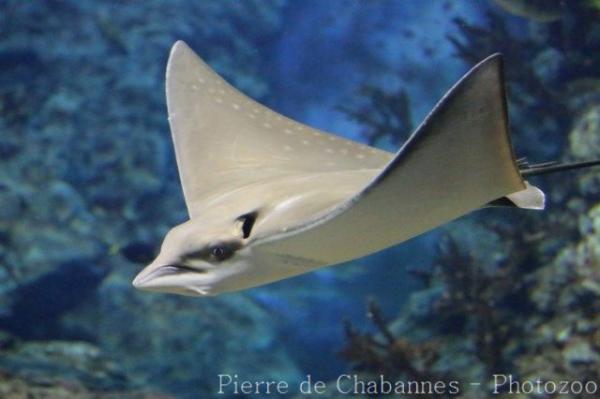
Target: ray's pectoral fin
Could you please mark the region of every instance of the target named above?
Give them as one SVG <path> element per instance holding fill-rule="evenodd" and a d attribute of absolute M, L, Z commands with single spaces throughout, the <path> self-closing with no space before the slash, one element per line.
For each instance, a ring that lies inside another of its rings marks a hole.
<path fill-rule="evenodd" d="M 493 55 L 476 66 L 449 91 L 392 160 L 370 184 L 354 197 L 327 213 L 273 237 L 266 237 L 256 246 L 257 250 L 294 256 L 308 256 L 323 264 L 333 264 L 369 254 L 408 239 L 483 206 L 499 198 L 527 190 L 514 157 L 509 137 L 501 55 Z"/>
<path fill-rule="evenodd" d="M 509 194 L 503 197 L 490 202 L 486 205 L 490 207 L 515 207 L 536 210 L 543 210 L 545 207 L 545 194 L 537 187 L 525 182 L 526 188 L 522 190 Z"/>
<path fill-rule="evenodd" d="M 210 200 L 232 192 L 240 187 L 300 173 L 317 173 L 365 169 L 377 169 L 383 167 L 390 159 L 389 153 L 319 131 L 283 116 L 251 99 L 229 84 L 217 74 L 184 43 L 180 41 L 174 45 L 169 58 L 166 76 L 166 94 L 170 125 L 181 182 L 187 207 L 191 218 L 203 215 Z M 331 150 L 340 146 L 344 147 L 344 152 Z"/>

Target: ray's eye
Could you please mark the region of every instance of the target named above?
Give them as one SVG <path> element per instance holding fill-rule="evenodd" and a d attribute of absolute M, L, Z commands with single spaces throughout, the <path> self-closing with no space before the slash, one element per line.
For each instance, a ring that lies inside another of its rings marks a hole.
<path fill-rule="evenodd" d="M 242 247 L 241 243 L 237 241 L 230 242 L 223 242 L 213 243 L 212 245 L 206 246 L 199 250 L 184 255 L 182 263 L 198 261 L 219 262 L 226 260 L 235 255 L 236 251 Z"/>
<path fill-rule="evenodd" d="M 228 252 L 225 247 L 221 246 L 215 246 L 211 248 L 211 255 L 215 260 L 220 261 L 224 260 L 225 259 L 229 256 Z"/>

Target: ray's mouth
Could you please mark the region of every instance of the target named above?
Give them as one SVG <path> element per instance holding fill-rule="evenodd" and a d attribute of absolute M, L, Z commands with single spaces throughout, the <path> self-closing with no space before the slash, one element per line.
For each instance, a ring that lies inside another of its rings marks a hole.
<path fill-rule="evenodd" d="M 175 273 L 191 272 L 196 273 L 207 273 L 208 269 L 207 268 L 197 267 L 193 267 L 181 264 L 176 264 L 172 265 L 168 265 L 166 266 L 175 269 Z"/>
<path fill-rule="evenodd" d="M 158 278 L 166 276 L 170 276 L 187 273 L 198 273 L 202 274 L 207 272 L 207 270 L 189 266 L 176 264 L 171 264 L 167 265 L 161 266 L 150 272 L 146 274 L 143 269 L 135 278 L 132 283 L 134 287 L 139 288 L 145 288 L 149 282 L 154 281 Z"/>

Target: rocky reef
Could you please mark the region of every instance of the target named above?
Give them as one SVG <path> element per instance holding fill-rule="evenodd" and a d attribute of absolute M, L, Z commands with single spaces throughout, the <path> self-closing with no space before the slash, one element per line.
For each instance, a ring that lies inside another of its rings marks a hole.
<path fill-rule="evenodd" d="M 397 318 L 386 321 L 376 301 L 369 302 L 367 314 L 372 322 L 372 328 L 346 327 L 346 344 L 340 354 L 362 378 L 375 381 L 374 392 L 385 392 L 377 377 L 383 375 L 392 380 L 458 381 L 463 388 L 459 393 L 432 396 L 471 398 L 492 397 L 496 374 L 510 375 L 519 381 L 548 382 L 575 381 L 592 388 L 600 382 L 600 345 L 598 341 L 600 300 L 600 212 L 597 169 L 567 175 L 539 178 L 534 182 L 547 189 L 548 211 L 544 215 L 518 210 L 487 210 L 470 219 L 456 222 L 445 229 L 447 234 L 438 245 L 436 260 L 431 268 L 415 268 L 411 270 L 423 287 L 413 293 Z M 493 52 L 503 52 L 505 56 L 512 126 L 518 154 L 534 159 L 561 158 L 565 160 L 598 159 L 600 82 L 597 52 L 600 46 L 598 26 L 588 19 L 589 14 L 598 15 L 598 8 L 592 2 L 564 3 L 557 10 L 541 9 L 538 1 L 497 1 L 504 8 L 488 10 L 486 26 L 457 19 L 460 34 L 449 38 L 455 47 L 457 56 L 470 65 Z M 578 398 L 597 398 L 598 390 L 578 392 L 577 386 L 561 397 Z M 517 25 L 506 15 L 506 10 L 531 19 Z M 367 130 L 377 131 L 380 125 L 365 117 L 360 117 Z M 542 389 L 518 397 L 554 397 Z M 499 386 L 497 395 L 511 397 L 510 384 Z M 372 89 L 366 92 L 373 104 L 384 98 Z M 404 118 L 407 113 L 401 106 L 393 117 Z M 366 110 L 353 110 L 352 116 L 370 115 Z M 468 383 L 474 381 L 482 385 L 474 389 Z"/>
<path fill-rule="evenodd" d="M 173 397 L 144 388 L 132 388 L 125 371 L 115 360 L 108 358 L 100 348 L 89 343 L 60 341 L 30 342 L 22 342 L 4 335 L 2 339 L 2 355 L 0 362 L 0 396 L 9 399 L 32 398 L 63 398 L 67 399 L 84 398 L 107 399 L 111 398 L 140 399 L 167 399 Z"/>
<path fill-rule="evenodd" d="M 146 296 L 131 289 L 131 276 L 154 254 L 166 230 L 186 218 L 170 142 L 164 103 L 164 65 L 171 45 L 177 39 L 185 39 L 195 48 L 208 49 L 202 56 L 240 88 L 257 98 L 264 97 L 269 85 L 256 76 L 261 60 L 254 49 L 278 33 L 283 1 L 250 1 L 224 8 L 219 2 L 151 1 L 141 4 L 116 2 L 63 1 L 25 2 L 8 0 L 0 3 L 0 130 L 0 330 L 11 337 L 0 349 L 0 396 L 4 398 L 38 397 L 83 398 L 167 398 L 151 392 L 174 392 L 180 397 L 199 397 L 213 392 L 217 372 L 249 369 L 252 377 L 274 368 L 288 378 L 297 376 L 297 369 L 275 338 L 277 332 L 268 328 L 267 311 L 243 296 L 200 302 L 167 296 Z M 238 327 L 231 329 L 232 319 Z"/>
<path fill-rule="evenodd" d="M 600 377 L 600 348 L 598 344 L 600 292 L 600 261 L 598 247 L 600 212 L 596 206 L 581 218 L 581 241 L 563 246 L 552 258 L 541 264 L 536 257 L 518 258 L 518 248 L 511 242 L 513 256 L 505 258 L 496 264 L 492 262 L 475 262 L 474 258 L 459 251 L 454 239 L 449 238 L 441 249 L 435 269 L 423 277 L 424 288 L 414 293 L 397 319 L 387 324 L 375 302 L 370 302 L 368 315 L 376 328 L 371 334 L 347 326 L 347 344 L 340 354 L 369 379 L 382 374 L 393 380 L 440 381 L 460 381 L 466 389 L 455 397 L 480 397 L 481 392 L 469 390 L 468 383 L 474 380 L 489 388 L 486 395 L 491 395 L 494 374 L 512 375 L 522 381 L 577 381 L 596 383 Z M 545 245 L 539 239 L 531 241 L 526 232 L 516 240 L 525 239 L 526 253 L 530 254 L 531 246 Z M 568 398 L 595 397 L 591 394 L 583 396 L 571 393 Z M 508 393 L 509 386 L 500 386 L 499 393 Z M 500 242 L 497 237 L 489 237 L 497 246 Z"/>

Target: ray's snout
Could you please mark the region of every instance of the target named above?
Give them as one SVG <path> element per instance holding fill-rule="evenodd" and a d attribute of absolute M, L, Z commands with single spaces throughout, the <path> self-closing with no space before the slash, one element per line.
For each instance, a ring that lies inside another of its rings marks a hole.
<path fill-rule="evenodd" d="M 172 293 L 189 296 L 205 296 L 210 294 L 210 288 L 205 286 L 200 280 L 204 276 L 202 272 L 170 263 L 161 261 L 160 257 L 139 272 L 132 282 L 133 287 L 141 290 L 148 291 L 168 293 Z"/>
<path fill-rule="evenodd" d="M 144 277 L 142 272 L 141 272 L 139 273 L 138 273 L 132 282 L 133 287 L 138 288 L 136 289 L 141 289 L 145 286 L 143 285 L 144 283 L 145 277 Z"/>
<path fill-rule="evenodd" d="M 199 292 L 190 288 L 182 281 L 180 281 L 181 271 L 177 266 L 166 264 L 160 264 L 155 261 L 142 270 L 133 280 L 132 285 L 139 290 L 149 291 L 171 293 L 175 293 L 183 295 L 199 295 Z"/>
<path fill-rule="evenodd" d="M 156 278 L 163 276 L 176 273 L 176 269 L 174 266 L 166 265 L 161 266 L 154 263 L 152 263 L 139 272 L 131 284 L 136 288 L 141 289 L 151 289 L 154 284 L 155 286 Z"/>

